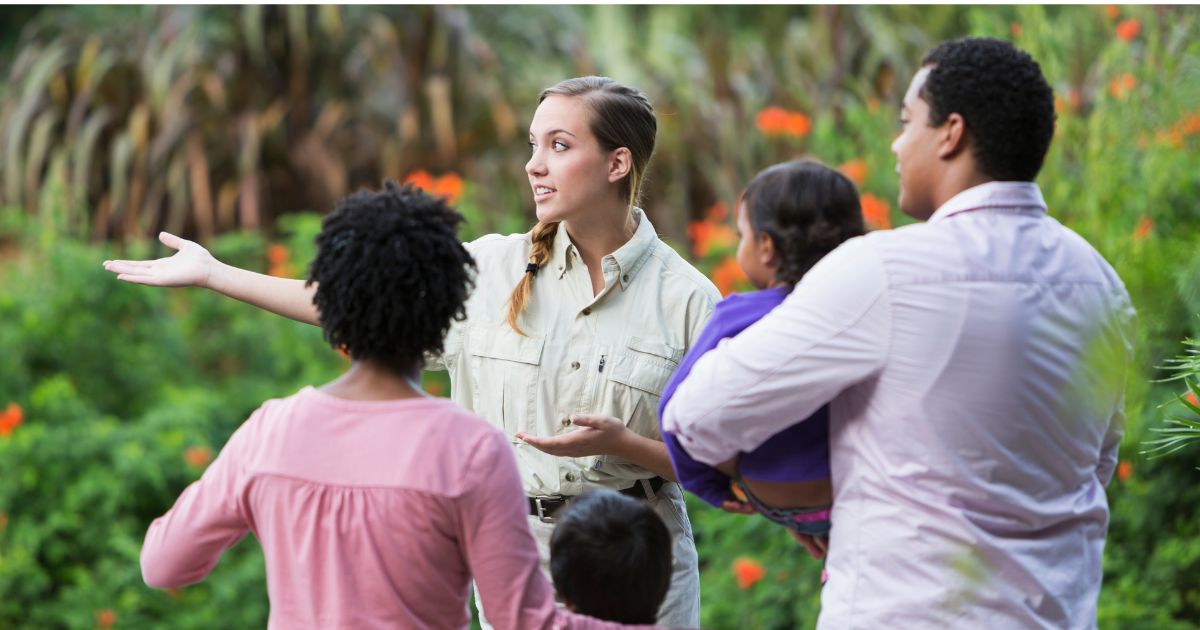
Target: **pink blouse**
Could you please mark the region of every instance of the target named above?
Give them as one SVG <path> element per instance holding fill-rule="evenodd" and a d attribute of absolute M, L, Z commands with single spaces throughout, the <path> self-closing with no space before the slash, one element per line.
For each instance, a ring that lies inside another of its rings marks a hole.
<path fill-rule="evenodd" d="M 526 521 L 526 501 L 510 444 L 500 431 L 449 401 L 429 398 L 383 401 L 350 401 L 307 387 L 291 397 L 266 401 L 234 434 L 203 476 L 184 491 L 170 511 L 151 524 L 140 556 L 145 583 L 159 589 L 199 582 L 212 570 L 223 552 L 253 530 L 265 553 L 271 628 L 464 628 L 469 625 L 468 592 L 471 577 L 477 581 L 490 622 L 498 628 L 621 628 L 556 608 L 551 587 L 539 568 L 537 551 Z"/>

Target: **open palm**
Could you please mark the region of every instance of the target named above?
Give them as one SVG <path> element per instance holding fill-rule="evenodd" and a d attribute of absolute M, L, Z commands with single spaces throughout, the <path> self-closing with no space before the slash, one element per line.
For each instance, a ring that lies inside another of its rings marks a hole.
<path fill-rule="evenodd" d="M 171 256 L 154 260 L 110 260 L 104 262 L 104 269 L 117 274 L 118 280 L 144 285 L 170 287 L 205 286 L 216 260 L 205 248 L 198 244 L 166 232 L 161 232 L 159 238 L 162 243 L 177 251 Z"/>

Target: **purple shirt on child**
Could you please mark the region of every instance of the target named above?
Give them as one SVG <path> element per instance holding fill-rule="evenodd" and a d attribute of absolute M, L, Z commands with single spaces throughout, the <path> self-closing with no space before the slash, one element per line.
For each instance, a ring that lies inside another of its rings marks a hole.
<path fill-rule="evenodd" d="M 739 473 L 746 479 L 772 482 L 825 480 L 830 478 L 828 406 L 822 406 L 807 420 L 800 418 L 755 449 L 742 455 L 738 464 Z M 785 300 L 790 291 L 785 287 L 732 295 L 716 305 L 712 318 L 684 358 L 664 389 L 659 407 L 660 429 L 663 411 L 674 392 L 687 376 L 697 360 L 722 340 L 736 335 L 760 319 Z M 730 478 L 715 468 L 695 460 L 681 447 L 675 436 L 663 429 L 662 436 L 680 484 L 688 490 L 715 507 L 732 498 Z"/>

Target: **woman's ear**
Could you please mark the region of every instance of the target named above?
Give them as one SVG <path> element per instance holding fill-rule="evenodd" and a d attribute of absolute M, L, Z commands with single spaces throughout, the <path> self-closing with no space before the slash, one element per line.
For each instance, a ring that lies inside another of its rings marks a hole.
<path fill-rule="evenodd" d="M 608 181 L 613 184 L 629 174 L 632 166 L 631 153 L 627 147 L 620 147 L 612 152 L 610 155 L 608 175 Z"/>

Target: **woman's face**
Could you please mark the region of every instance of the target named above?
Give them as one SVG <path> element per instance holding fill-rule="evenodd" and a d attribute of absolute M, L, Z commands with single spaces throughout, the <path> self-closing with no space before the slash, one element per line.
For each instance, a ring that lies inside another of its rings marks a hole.
<path fill-rule="evenodd" d="M 525 167 L 534 196 L 537 217 L 540 222 L 563 221 L 587 212 L 590 207 L 609 202 L 609 197 L 619 197 L 619 186 L 610 180 L 610 152 L 604 151 L 591 131 L 589 123 L 590 112 L 582 99 L 564 96 L 550 96 L 539 105 L 531 122 L 529 139 L 532 155 Z"/>

